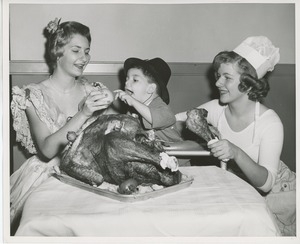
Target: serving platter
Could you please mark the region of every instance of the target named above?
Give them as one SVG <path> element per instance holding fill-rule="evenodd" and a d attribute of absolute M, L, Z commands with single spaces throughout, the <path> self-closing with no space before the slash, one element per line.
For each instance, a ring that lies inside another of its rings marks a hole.
<path fill-rule="evenodd" d="M 108 190 L 99 188 L 85 183 L 75 179 L 63 173 L 56 173 L 55 172 L 54 177 L 62 182 L 79 188 L 99 195 L 110 198 L 111 199 L 123 202 L 132 202 L 143 201 L 148 199 L 157 197 L 176 192 L 180 190 L 184 189 L 188 187 L 192 184 L 194 179 L 190 176 L 182 175 L 182 180 L 179 184 L 172 186 L 161 188 L 163 189 L 154 190 L 150 192 L 136 194 L 128 195 L 121 194 Z"/>

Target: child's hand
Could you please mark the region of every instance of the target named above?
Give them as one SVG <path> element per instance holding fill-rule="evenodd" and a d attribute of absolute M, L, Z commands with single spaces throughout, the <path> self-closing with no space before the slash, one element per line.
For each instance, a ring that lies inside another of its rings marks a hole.
<path fill-rule="evenodd" d="M 133 104 L 135 100 L 135 99 L 124 91 L 122 90 L 116 90 L 114 91 L 116 94 L 115 99 L 119 99 L 118 98 L 122 101 L 130 106 L 133 106 Z"/>
<path fill-rule="evenodd" d="M 122 90 L 119 89 L 115 90 L 112 92 L 116 94 L 114 100 L 117 100 L 119 98 L 119 94 L 122 92 L 125 92 Z"/>

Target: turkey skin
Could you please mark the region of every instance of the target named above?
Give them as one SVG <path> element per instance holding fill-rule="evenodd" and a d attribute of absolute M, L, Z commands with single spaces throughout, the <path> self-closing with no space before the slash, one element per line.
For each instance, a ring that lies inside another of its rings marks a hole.
<path fill-rule="evenodd" d="M 169 162 L 177 159 L 169 157 L 164 152 L 162 145 L 154 139 L 149 137 L 148 133 L 142 129 L 139 120 L 129 115 L 121 114 L 112 114 L 108 115 L 101 115 L 83 129 L 77 135 L 73 132 L 68 133 L 69 144 L 62 153 L 62 158 L 60 168 L 63 172 L 76 179 L 89 184 L 98 186 L 105 182 L 118 185 L 129 179 L 134 179 L 140 184 L 144 183 L 155 184 L 166 186 L 172 186 L 180 183 L 182 175 L 178 168 L 174 171 L 162 164 L 163 158 L 168 157 Z"/>

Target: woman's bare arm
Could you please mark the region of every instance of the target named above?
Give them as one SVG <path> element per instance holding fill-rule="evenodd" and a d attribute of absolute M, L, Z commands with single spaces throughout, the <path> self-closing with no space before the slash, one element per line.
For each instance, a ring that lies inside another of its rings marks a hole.
<path fill-rule="evenodd" d="M 108 101 L 106 95 L 97 91 L 93 91 L 88 95 L 83 104 L 77 113 L 61 128 L 51 135 L 51 131 L 47 127 L 44 122 L 42 122 L 36 113 L 34 106 L 29 106 L 26 110 L 26 112 L 30 126 L 31 133 L 40 152 L 46 158 L 50 159 L 57 155 L 68 142 L 67 137 L 67 133 L 70 131 L 78 131 L 88 118 L 90 118 L 95 111 L 106 109 L 110 105 L 111 101 Z"/>

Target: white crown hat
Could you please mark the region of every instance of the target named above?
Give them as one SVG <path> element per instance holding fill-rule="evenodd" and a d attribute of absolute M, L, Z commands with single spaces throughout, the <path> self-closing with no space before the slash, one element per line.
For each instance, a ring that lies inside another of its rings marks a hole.
<path fill-rule="evenodd" d="M 280 56 L 279 52 L 279 48 L 276 48 L 268 38 L 264 36 L 252 36 L 254 37 L 249 37 L 243 41 L 240 45 L 236 47 L 233 51 L 241 56 L 247 60 L 255 69 L 257 73 L 258 79 L 260 79 L 268 72 L 273 70 L 275 65 L 279 62 Z"/>

